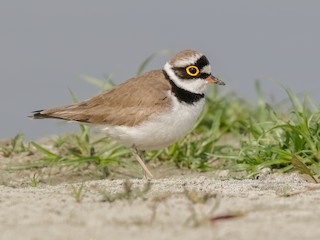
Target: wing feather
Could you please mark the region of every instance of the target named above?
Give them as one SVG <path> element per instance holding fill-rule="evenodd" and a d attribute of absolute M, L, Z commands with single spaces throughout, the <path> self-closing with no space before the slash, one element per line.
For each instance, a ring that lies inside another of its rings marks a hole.
<path fill-rule="evenodd" d="M 168 91 L 171 87 L 169 83 L 165 78 L 161 70 L 155 70 L 130 79 L 123 83 L 109 90 L 105 91 L 94 97 L 86 101 L 80 103 L 64 106 L 34 112 L 33 118 L 57 118 L 71 121 L 75 121 L 87 123 L 100 124 L 121 125 L 132 126 L 138 124 L 156 114 L 160 112 L 165 108 L 170 107 L 170 100 L 168 97 Z"/>

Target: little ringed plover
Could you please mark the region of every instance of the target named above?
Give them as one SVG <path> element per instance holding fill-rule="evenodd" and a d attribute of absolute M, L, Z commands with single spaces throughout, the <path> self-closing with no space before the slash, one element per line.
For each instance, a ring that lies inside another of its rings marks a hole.
<path fill-rule="evenodd" d="M 221 85 L 226 85 L 222 81 L 211 75 L 211 67 L 209 61 L 203 54 L 193 50 L 183 50 L 175 55 L 165 64 L 163 69 L 150 71 L 130 79 L 125 82 L 105 91 L 90 99 L 82 102 L 43 110 L 34 111 L 31 117 L 35 119 L 52 118 L 60 119 L 88 124 L 93 124 L 99 127 L 101 131 L 108 136 L 129 147 L 132 147 L 134 155 L 145 172 L 145 176 L 152 178 L 153 176 L 144 163 L 143 158 L 142 151 L 163 148 L 175 142 L 188 133 L 195 123 L 201 112 L 205 103 L 205 94 L 209 83 L 213 83 Z"/>

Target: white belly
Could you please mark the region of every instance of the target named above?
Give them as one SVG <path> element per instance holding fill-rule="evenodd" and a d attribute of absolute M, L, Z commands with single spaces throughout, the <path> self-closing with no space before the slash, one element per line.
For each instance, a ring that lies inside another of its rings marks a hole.
<path fill-rule="evenodd" d="M 163 148 L 175 142 L 188 133 L 194 125 L 203 108 L 205 102 L 204 98 L 194 104 L 187 104 L 179 102 L 175 97 L 172 97 L 172 105 L 171 109 L 137 126 L 130 127 L 126 126 L 102 126 L 103 131 L 110 137 L 129 147 L 135 146 L 141 150 L 149 150 Z"/>

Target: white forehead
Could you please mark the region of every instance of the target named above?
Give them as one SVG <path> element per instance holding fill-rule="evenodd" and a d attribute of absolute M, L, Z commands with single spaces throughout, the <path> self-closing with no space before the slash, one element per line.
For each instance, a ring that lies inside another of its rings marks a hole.
<path fill-rule="evenodd" d="M 207 65 L 205 66 L 201 69 L 202 74 L 203 73 L 211 74 L 211 65 Z"/>
<path fill-rule="evenodd" d="M 202 54 L 196 53 L 192 55 L 184 58 L 180 59 L 177 60 L 173 63 L 174 67 L 185 67 L 189 65 L 192 65 L 196 63 L 198 59 L 202 57 Z"/>

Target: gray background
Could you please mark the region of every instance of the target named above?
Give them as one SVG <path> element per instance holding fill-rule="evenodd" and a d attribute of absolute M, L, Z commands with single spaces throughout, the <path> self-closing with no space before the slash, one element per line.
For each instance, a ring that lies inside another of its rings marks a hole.
<path fill-rule="evenodd" d="M 188 0 L 174 1 L 165 0 L 157 1 L 137 0 L 133 1 L 65 0 L 46 1 L 42 0 L 17 1 L 13 0 L 1 0 L 0 5 L 0 101 L 1 116 L 0 138 L 12 137 L 19 132 L 24 132 L 29 140 L 78 128 L 75 124 L 59 124 L 59 121 L 33 121 L 26 118 L 30 111 L 72 102 L 67 88 L 72 89 L 80 99 L 86 99 L 97 93 L 99 89 L 81 80 L 80 75 L 87 75 L 103 79 L 107 74 L 114 73 L 116 82 L 121 82 L 134 75 L 141 62 L 153 52 L 163 49 L 169 49 L 176 52 L 186 48 L 193 48 L 206 54 L 213 66 L 213 73 L 223 79 L 228 84 L 222 91 L 234 91 L 240 96 L 255 100 L 254 80 L 259 79 L 267 96 L 274 97 L 278 100 L 285 98 L 286 94 L 274 80 L 279 81 L 298 93 L 308 92 L 318 103 L 320 99 L 318 92 L 319 88 L 320 42 L 320 1 L 314 0 L 268 0 L 263 1 L 251 0 L 192 1 Z M 157 57 L 147 69 L 162 67 L 169 55 Z"/>

